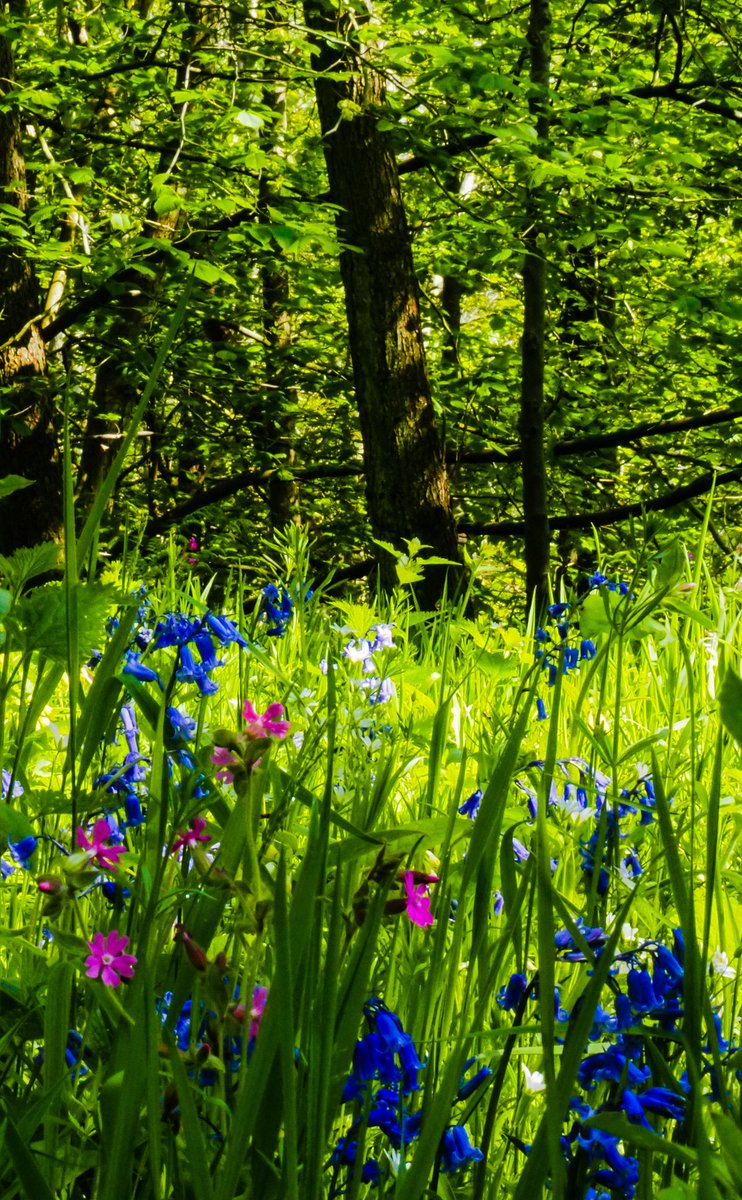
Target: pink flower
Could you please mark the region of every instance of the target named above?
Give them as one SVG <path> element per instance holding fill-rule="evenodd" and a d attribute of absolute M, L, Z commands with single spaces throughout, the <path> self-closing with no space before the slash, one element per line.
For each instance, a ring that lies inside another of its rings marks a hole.
<path fill-rule="evenodd" d="M 290 722 L 276 719 L 281 717 L 284 711 L 283 705 L 277 702 L 272 703 L 260 716 L 249 701 L 245 701 L 243 708 L 243 716 L 247 724 L 246 733 L 253 738 L 257 739 L 269 736 L 284 740 L 290 727 Z"/>
<path fill-rule="evenodd" d="M 223 747 L 216 746 L 211 756 L 211 762 L 223 769 L 216 772 L 216 779 L 228 784 L 233 782 L 234 776 L 232 772 L 229 768 L 240 765 L 240 760 L 227 749 Z"/>
<path fill-rule="evenodd" d="M 249 1028 L 249 1038 L 251 1039 L 257 1036 L 267 1001 L 268 993 L 268 987 L 255 986 L 253 993 L 253 998 L 250 1013 L 251 1020 Z"/>
<path fill-rule="evenodd" d="M 199 842 L 207 842 L 211 840 L 210 835 L 203 832 L 207 823 L 205 819 L 197 816 L 192 820 L 190 829 L 184 832 L 178 834 L 173 844 L 171 852 L 175 853 L 182 849 L 186 849 L 195 850 Z"/>
<path fill-rule="evenodd" d="M 430 909 L 430 898 L 427 894 L 427 889 L 425 884 L 415 887 L 413 871 L 405 871 L 402 876 L 406 894 L 406 911 L 411 921 L 422 928 L 434 924 L 434 919 Z"/>
<path fill-rule="evenodd" d="M 110 987 L 118 987 L 121 977 L 131 980 L 137 960 L 133 955 L 122 953 L 129 942 L 129 938 L 115 930 L 104 936 L 102 932 L 95 932 L 92 941 L 87 942 L 92 953 L 85 960 L 87 978 L 95 979 L 100 978 L 104 985 Z"/>
<path fill-rule="evenodd" d="M 253 991 L 252 1003 L 249 1012 L 250 1019 L 249 1032 L 249 1039 L 253 1039 L 257 1036 L 266 1005 L 268 994 L 268 988 L 263 986 L 256 986 Z M 235 1019 L 242 1022 L 246 1014 L 246 1007 L 244 1003 L 237 1004 L 232 1013 Z"/>
<path fill-rule="evenodd" d="M 100 819 L 95 822 L 92 832 L 92 842 L 88 839 L 82 826 L 78 827 L 76 833 L 76 845 L 84 850 L 91 862 L 104 869 L 114 871 L 118 869 L 118 858 L 127 851 L 123 845 L 109 846 L 105 845 L 106 840 L 111 837 L 112 830 L 108 822 L 104 819 Z"/>

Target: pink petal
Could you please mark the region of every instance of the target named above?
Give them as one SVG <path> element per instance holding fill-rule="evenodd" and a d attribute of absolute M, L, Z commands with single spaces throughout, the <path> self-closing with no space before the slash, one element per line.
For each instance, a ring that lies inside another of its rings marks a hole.
<path fill-rule="evenodd" d="M 94 824 L 92 833 L 93 843 L 98 844 L 107 840 L 111 834 L 111 828 L 107 820 L 100 818 Z"/>
<path fill-rule="evenodd" d="M 121 983 L 119 977 L 109 964 L 104 964 L 102 968 L 101 979 L 105 986 L 116 987 Z"/>
<path fill-rule="evenodd" d="M 247 721 L 251 723 L 259 720 L 258 713 L 250 702 L 246 700 L 243 706 L 243 718 Z"/>

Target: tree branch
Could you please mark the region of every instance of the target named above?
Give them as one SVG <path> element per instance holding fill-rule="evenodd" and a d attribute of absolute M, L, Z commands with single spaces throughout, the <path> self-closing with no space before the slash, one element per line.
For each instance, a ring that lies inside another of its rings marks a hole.
<path fill-rule="evenodd" d="M 644 512 L 668 510 L 709 491 L 713 486 L 720 487 L 742 478 L 742 466 L 723 472 L 709 471 L 691 483 L 680 486 L 661 496 L 641 502 L 623 505 L 593 513 L 557 516 L 550 519 L 551 530 L 580 529 L 614 524 L 633 516 L 641 516 Z M 458 523 L 458 532 L 469 534 L 486 534 L 491 537 L 500 538 L 524 535 L 525 522 L 509 520 L 489 523 L 463 522 Z"/>
<path fill-rule="evenodd" d="M 606 448 L 630 444 L 645 437 L 666 435 L 684 430 L 708 427 L 742 418 L 742 411 L 726 407 L 695 417 L 643 423 L 631 428 L 557 443 L 551 448 L 554 457 L 583 454 Z M 148 522 L 145 528 L 145 536 L 155 536 L 180 520 L 249 488 L 268 484 L 279 468 L 245 470 L 219 481 Z M 305 467 L 293 467 L 291 477 L 301 481 L 335 478 L 352 478 L 364 475 L 364 463 L 356 461 L 348 464 L 321 463 Z M 459 465 L 486 465 L 496 463 L 518 463 L 520 455 L 518 446 L 505 451 L 494 450 L 447 454 L 447 463 Z M 522 523 L 504 521 L 478 531 L 501 530 L 503 536 L 520 531 Z M 474 528 L 465 523 L 459 525 L 460 531 L 475 532 Z M 570 528 L 579 526 L 555 524 L 554 528 Z M 555 522 L 574 519 L 556 517 Z M 589 516 L 586 520 L 587 527 L 594 521 Z M 719 475 L 720 480 L 726 479 L 726 475 Z M 642 511 L 640 503 L 635 511 Z"/>

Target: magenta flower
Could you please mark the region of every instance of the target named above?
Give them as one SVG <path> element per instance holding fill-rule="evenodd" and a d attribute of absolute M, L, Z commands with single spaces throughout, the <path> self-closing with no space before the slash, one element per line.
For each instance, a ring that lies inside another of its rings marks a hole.
<path fill-rule="evenodd" d="M 264 986 L 256 986 L 253 991 L 252 1003 L 249 1010 L 250 1023 L 249 1028 L 249 1039 L 254 1039 L 258 1033 L 266 1005 L 268 994 L 268 988 Z M 243 1001 L 234 1007 L 232 1014 L 236 1020 L 243 1022 L 246 1014 L 246 1006 Z"/>
<path fill-rule="evenodd" d="M 415 874 L 411 871 L 405 871 L 402 876 L 406 894 L 406 908 L 407 914 L 413 923 L 422 927 L 430 926 L 435 922 L 430 909 L 430 898 L 427 894 L 427 889 L 424 883 L 417 887 L 415 885 Z"/>
<path fill-rule="evenodd" d="M 114 871 L 118 869 L 118 858 L 127 851 L 123 845 L 106 846 L 105 842 L 110 838 L 112 830 L 108 822 L 104 819 L 100 819 L 95 822 L 92 832 L 92 842 L 88 839 L 82 826 L 78 827 L 76 833 L 76 843 L 78 847 L 85 851 L 91 862 L 104 869 Z"/>
<path fill-rule="evenodd" d="M 95 932 L 92 941 L 87 942 L 92 953 L 85 960 L 87 978 L 95 979 L 100 978 L 104 985 L 110 987 L 118 987 L 121 977 L 131 980 L 137 960 L 135 956 L 123 952 L 129 941 L 127 936 L 118 934 L 115 930 L 104 936 L 102 932 Z"/>
<path fill-rule="evenodd" d="M 178 834 L 173 844 L 171 852 L 176 853 L 182 849 L 186 849 L 195 850 L 199 842 L 207 842 L 211 840 L 210 835 L 203 832 L 207 824 L 206 819 L 198 816 L 192 819 L 190 830 Z"/>
<path fill-rule="evenodd" d="M 223 747 L 216 746 L 211 756 L 211 762 L 222 768 L 216 772 L 215 778 L 227 784 L 232 783 L 234 778 L 233 772 L 229 768 L 241 765 L 239 759 L 230 751 Z"/>
<path fill-rule="evenodd" d="M 284 740 L 290 727 L 290 722 L 279 719 L 284 711 L 283 705 L 277 702 L 272 703 L 260 716 L 249 701 L 245 701 L 243 708 L 243 716 L 247 724 L 246 733 L 254 739 L 270 736 Z"/>

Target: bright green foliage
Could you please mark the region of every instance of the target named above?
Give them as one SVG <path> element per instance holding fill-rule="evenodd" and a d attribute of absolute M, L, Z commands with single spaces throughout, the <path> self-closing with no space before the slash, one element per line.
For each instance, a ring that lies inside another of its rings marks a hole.
<path fill-rule="evenodd" d="M 735 5 L 553 4 L 549 144 L 540 147 L 531 121 L 525 59 L 526 10 L 488 3 L 439 5 L 389 2 L 351 5 L 352 31 L 365 59 L 389 81 L 378 123 L 398 152 L 424 308 L 429 369 L 453 467 L 457 513 L 465 528 L 520 517 L 517 464 L 465 465 L 467 452 L 515 450 L 522 316 L 520 271 L 526 194 L 538 188 L 548 273 L 547 400 L 551 515 L 579 515 L 659 496 L 711 469 L 737 468 L 740 341 L 738 198 L 739 52 Z M 30 2 L 1 18 L 16 59 L 17 86 L 2 102 L 21 113 L 32 197 L 27 216 L 6 204 L 6 238 L 32 262 L 48 304 L 49 387 L 59 403 L 68 388 L 72 448 L 87 506 L 91 446 L 117 447 L 186 278 L 193 280 L 186 321 L 133 450 L 103 540 L 163 531 L 178 503 L 194 502 L 177 526 L 181 537 L 198 535 L 202 563 L 215 567 L 255 561 L 268 516 L 261 472 L 330 463 L 361 471 L 361 452 L 346 345 L 333 210 L 329 205 L 315 110 L 311 50 L 299 5 L 223 8 L 156 1 L 134 8 L 109 2 L 91 12 Z M 316 533 L 315 556 L 323 564 L 369 550 L 358 477 L 303 481 L 299 509 Z M 692 419 L 719 407 L 730 409 L 727 424 L 579 452 L 581 439 L 657 420 Z M 200 509 L 201 493 L 243 471 L 255 472 L 235 497 Z M 559 559 L 580 550 L 585 534 L 560 534 Z M 728 551 L 725 525 L 734 515 L 719 505 L 712 533 Z M 698 519 L 691 505 L 675 515 L 681 529 Z M 23 486 L 14 475 L 2 488 Z"/>
<path fill-rule="evenodd" d="M 718 659 L 720 645 L 737 662 L 739 592 L 692 584 L 669 548 L 616 592 L 598 576 L 587 601 L 559 611 L 535 643 L 518 629 L 451 611 L 421 618 L 400 591 L 387 611 L 307 593 L 307 544 L 298 537 L 292 550 L 276 546 L 276 567 L 296 601 L 283 637 L 268 637 L 266 618 L 245 616 L 246 647 L 225 643 L 209 671 L 219 691 L 202 696 L 169 634 L 211 610 L 183 569 L 118 614 L 118 629 L 88 626 L 82 586 L 77 624 L 80 651 L 104 650 L 98 665 L 82 666 L 75 694 L 31 636 L 35 615 L 56 584 L 34 588 L 11 608 L 3 650 L 5 799 L 0 897 L 0 1034 L 4 1047 L 0 1180 L 8 1195 L 223 1200 L 289 1196 L 328 1200 L 347 1184 L 355 1196 L 375 1195 L 335 1149 L 352 1134 L 378 1164 L 381 1197 L 505 1195 L 585 1197 L 602 1160 L 582 1154 L 574 1138 L 611 1137 L 622 1163 L 638 1163 L 637 1194 L 736 1195 L 739 1094 L 738 944 L 740 924 L 739 749 L 721 730 L 735 731 L 738 677 Z M 371 995 L 398 1014 L 424 1065 L 403 1104 L 422 1121 L 401 1152 L 343 1093 Z M 682 958 L 682 1011 L 662 1024 L 634 998 L 629 1030 L 645 1080 L 589 1078 L 598 1057 L 616 1046 L 614 997 L 631 994 L 626 972 L 651 967 L 661 944 Z M 133 978 L 110 988 L 86 975 L 85 962 L 93 932 L 123 931 L 137 960 Z M 280 700 L 292 725 L 285 738 L 234 738 L 245 697 L 259 714 Z M 70 828 L 82 824 L 88 843 L 102 814 L 126 839 L 116 870 L 101 870 Z M 429 888 L 435 924 L 422 929 L 407 918 L 401 874 L 410 869 L 439 877 Z M 454 1169 L 442 1149 L 453 1125 L 463 1126 L 483 1157 Z M 120 670 L 125 648 L 139 629 L 139 664 L 156 670 L 164 685 Z M 233 783 L 215 778 L 214 741 L 243 757 Z M 625 1089 L 641 1096 L 664 1088 L 645 1125 L 626 1107 Z M 491 1071 L 465 1099 L 456 1099 L 467 1060 Z M 268 989 L 254 1040 L 246 1032 L 255 987 Z M 580 622 L 597 598 L 604 614 L 590 644 Z M 120 720 L 124 698 L 140 729 L 136 753 Z M 660 1114 L 669 1103 L 688 1108 L 687 1123 Z M 505 994 L 517 974 L 527 982 L 512 1004 Z M 194 718 L 184 735 L 165 710 Z M 38 839 L 30 858 L 17 847 L 27 837 Z"/>

